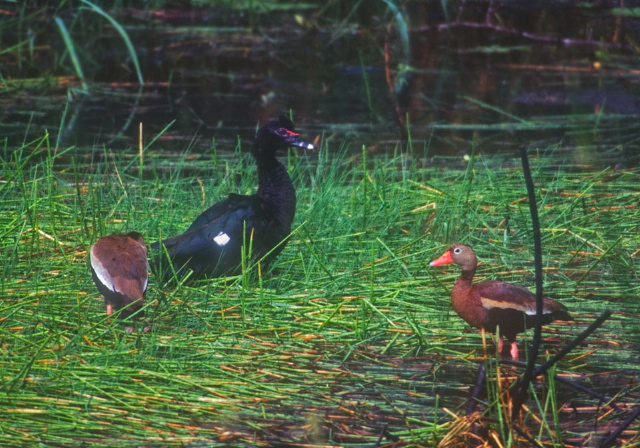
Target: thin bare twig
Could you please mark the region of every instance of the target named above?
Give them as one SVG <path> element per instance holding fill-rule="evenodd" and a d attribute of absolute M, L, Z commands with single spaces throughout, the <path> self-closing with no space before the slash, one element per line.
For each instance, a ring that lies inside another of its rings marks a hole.
<path fill-rule="evenodd" d="M 535 190 L 529 165 L 526 146 L 522 146 L 520 150 L 523 172 L 528 195 L 528 199 L 531 217 L 532 230 L 534 245 L 534 258 L 536 295 L 536 315 L 534 327 L 534 333 L 526 369 L 523 376 L 519 382 L 519 386 L 514 389 L 512 413 L 512 419 L 515 420 L 526 397 L 529 384 L 535 377 L 534 369 L 541 341 L 543 302 L 542 252 L 540 226 L 536 203 Z"/>
<path fill-rule="evenodd" d="M 535 369 L 533 373 L 534 377 L 544 373 L 567 354 L 583 341 L 605 321 L 612 315 L 611 310 L 606 310 L 586 329 L 579 335 L 575 338 L 567 345 L 543 364 Z"/>
<path fill-rule="evenodd" d="M 607 448 L 615 443 L 615 439 L 640 415 L 640 407 L 636 407 L 628 418 L 611 434 L 599 445 L 599 448 Z"/>
<path fill-rule="evenodd" d="M 479 365 L 477 381 L 475 385 L 471 396 L 468 402 L 466 411 L 466 415 L 470 415 L 474 413 L 476 409 L 477 403 L 478 398 L 484 385 L 486 377 L 486 361 Z"/>
<path fill-rule="evenodd" d="M 558 381 L 562 382 L 595 398 L 606 404 L 616 411 L 620 411 L 620 409 L 617 405 L 612 399 L 605 396 L 587 387 L 569 379 L 556 375 L 554 375 L 554 379 Z"/>
<path fill-rule="evenodd" d="M 614 401 L 613 403 L 613 399 L 601 394 L 596 391 L 574 381 L 555 374 L 553 378 L 558 381 L 568 385 L 607 404 L 613 409 L 620 412 L 620 409 Z M 544 373 L 556 362 L 561 358 L 557 358 L 554 362 L 549 361 L 542 366 L 538 366 L 534 372 L 535 376 L 536 377 Z M 508 359 L 503 359 L 499 361 L 502 364 L 510 365 L 523 368 L 527 366 L 525 363 Z M 573 347 L 575 345 L 569 344 Z"/>

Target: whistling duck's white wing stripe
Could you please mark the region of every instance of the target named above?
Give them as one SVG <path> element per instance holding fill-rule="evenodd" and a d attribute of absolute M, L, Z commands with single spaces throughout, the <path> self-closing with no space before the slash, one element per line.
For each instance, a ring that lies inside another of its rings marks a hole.
<path fill-rule="evenodd" d="M 533 307 L 513 302 L 497 300 L 484 297 L 481 297 L 481 301 L 484 308 L 489 309 L 495 308 L 504 309 L 511 309 L 519 311 L 524 313 L 528 315 L 535 315 L 536 313 L 535 303 L 532 303 Z M 551 312 L 547 310 L 543 310 L 543 314 L 548 314 Z"/>
<path fill-rule="evenodd" d="M 143 253 L 141 261 L 140 259 L 140 264 L 144 264 L 143 273 L 144 283 L 142 289 L 143 294 L 146 292 L 148 284 L 149 264 L 148 257 L 147 259 L 148 251 L 146 244 L 138 242 L 143 250 L 142 251 Z"/>
<path fill-rule="evenodd" d="M 111 276 L 109 275 L 107 271 L 97 257 L 94 256 L 93 249 L 90 253 L 90 257 L 91 265 L 93 269 L 101 283 L 110 289 L 110 290 L 117 291 L 115 285 L 113 284 Z"/>

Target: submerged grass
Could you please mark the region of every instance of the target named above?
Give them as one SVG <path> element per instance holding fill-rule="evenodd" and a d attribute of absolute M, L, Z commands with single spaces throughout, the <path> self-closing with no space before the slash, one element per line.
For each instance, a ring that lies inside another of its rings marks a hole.
<path fill-rule="evenodd" d="M 279 446 L 283 444 L 453 446 L 472 437 L 473 419 L 463 414 L 482 351 L 480 336 L 451 312 L 448 296 L 458 271 L 426 267 L 451 242 L 472 243 L 483 262 L 478 275 L 529 285 L 533 284 L 530 221 L 518 160 L 480 156 L 458 169 L 454 159 L 426 159 L 403 152 L 376 158 L 325 147 L 316 155 L 290 153 L 286 159 L 299 193 L 295 233 L 271 272 L 167 287 L 151 279 L 146 312 L 152 330 L 127 334 L 117 322 L 107 321 L 85 261 L 89 245 L 105 233 L 139 230 L 149 242 L 184 230 L 201 210 L 230 192 L 249 193 L 255 189 L 254 164 L 239 145 L 235 154 L 223 155 L 213 146 L 207 156 L 193 159 L 187 151 L 174 164 L 146 152 L 142 177 L 136 151 L 104 150 L 104 162 L 86 165 L 77 160 L 62 166 L 47 137 L 1 155 L 0 249 L 3 257 L 0 291 L 1 390 L 0 445 L 90 446 Z M 634 170 L 579 173 L 551 165 L 542 156 L 531 160 L 538 189 L 545 269 L 545 291 L 569 307 L 578 321 L 550 326 L 544 333 L 544 347 L 553 353 L 605 308 L 614 309 L 614 317 L 571 356 L 560 363 L 555 372 L 615 398 L 621 409 L 638 402 L 637 367 L 640 328 L 637 322 L 639 224 L 639 173 Z M 625 411 L 611 412 L 593 399 L 552 381 L 537 383 L 523 424 L 529 436 L 545 446 L 584 446 L 624 419 Z M 486 406 L 480 406 L 487 434 L 515 447 L 523 438 L 501 419 L 501 394 L 511 380 L 510 372 L 493 368 Z M 623 435 L 623 446 L 637 446 L 637 423 Z"/>

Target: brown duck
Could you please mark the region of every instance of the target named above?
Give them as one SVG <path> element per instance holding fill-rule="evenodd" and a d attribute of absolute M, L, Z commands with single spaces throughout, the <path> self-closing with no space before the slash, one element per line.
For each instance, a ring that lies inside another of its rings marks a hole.
<path fill-rule="evenodd" d="M 429 266 L 435 266 L 451 263 L 455 263 L 462 267 L 462 271 L 453 288 L 451 295 L 452 305 L 457 314 L 470 325 L 495 334 L 498 327 L 500 336 L 498 344 L 498 351 L 502 356 L 504 336 L 511 344 L 510 354 L 514 360 L 518 360 L 518 348 L 516 342 L 517 334 L 534 325 L 536 312 L 536 304 L 535 295 L 525 288 L 499 281 L 485 281 L 472 283 L 477 266 L 477 258 L 471 246 L 460 244 L 455 244 L 448 248 L 446 252 L 437 259 L 431 262 Z M 567 308 L 560 303 L 545 297 L 543 303 L 542 323 L 547 324 L 555 320 L 572 320 Z"/>
<path fill-rule="evenodd" d="M 107 306 L 107 315 L 111 315 L 113 311 L 122 310 L 120 317 L 125 318 L 139 311 L 144 306 L 144 297 L 148 282 L 148 271 L 147 248 L 143 236 L 137 232 L 131 232 L 123 235 L 115 234 L 104 236 L 94 243 L 89 254 L 92 277 L 98 289 L 103 296 Z"/>

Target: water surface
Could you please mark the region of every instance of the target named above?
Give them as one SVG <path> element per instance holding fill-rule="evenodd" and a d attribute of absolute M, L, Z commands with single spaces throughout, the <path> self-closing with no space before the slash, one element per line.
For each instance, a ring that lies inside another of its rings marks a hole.
<path fill-rule="evenodd" d="M 386 153 L 407 145 L 418 156 L 448 155 L 460 157 L 471 152 L 511 152 L 521 144 L 549 149 L 559 162 L 598 168 L 605 166 L 628 167 L 638 164 L 638 134 L 636 124 L 640 109 L 637 78 L 640 68 L 636 52 L 627 37 L 638 30 L 638 20 L 612 8 L 598 9 L 587 3 L 538 10 L 497 2 L 490 12 L 485 4 L 464 5 L 452 15 L 443 14 L 438 2 L 406 3 L 398 16 L 386 8 L 358 9 L 349 19 L 340 20 L 306 4 L 302 7 L 252 16 L 243 12 L 214 9 L 150 11 L 131 9 L 110 12 L 123 25 L 135 46 L 146 84 L 137 84 L 130 59 L 120 36 L 109 23 L 97 20 L 88 12 L 63 11 L 59 13 L 78 45 L 89 88 L 84 92 L 66 57 L 58 28 L 41 26 L 34 58 L 51 65 L 48 79 L 38 81 L 19 79 L 24 72 L 15 64 L 6 65 L 4 77 L 11 80 L 2 95 L 3 109 L 0 128 L 9 148 L 37 139 L 47 130 L 58 148 L 77 146 L 80 153 L 110 148 L 119 150 L 137 146 L 140 122 L 147 142 L 162 133 L 152 151 L 208 151 L 216 138 L 218 150 L 234 150 L 237 138 L 250 140 L 257 124 L 290 109 L 305 134 L 331 137 L 332 146 L 345 141 L 358 153 L 363 145 L 372 153 Z M 54 65 L 47 53 L 61 55 L 63 63 Z M 93 20 L 83 26 L 78 19 Z"/>

